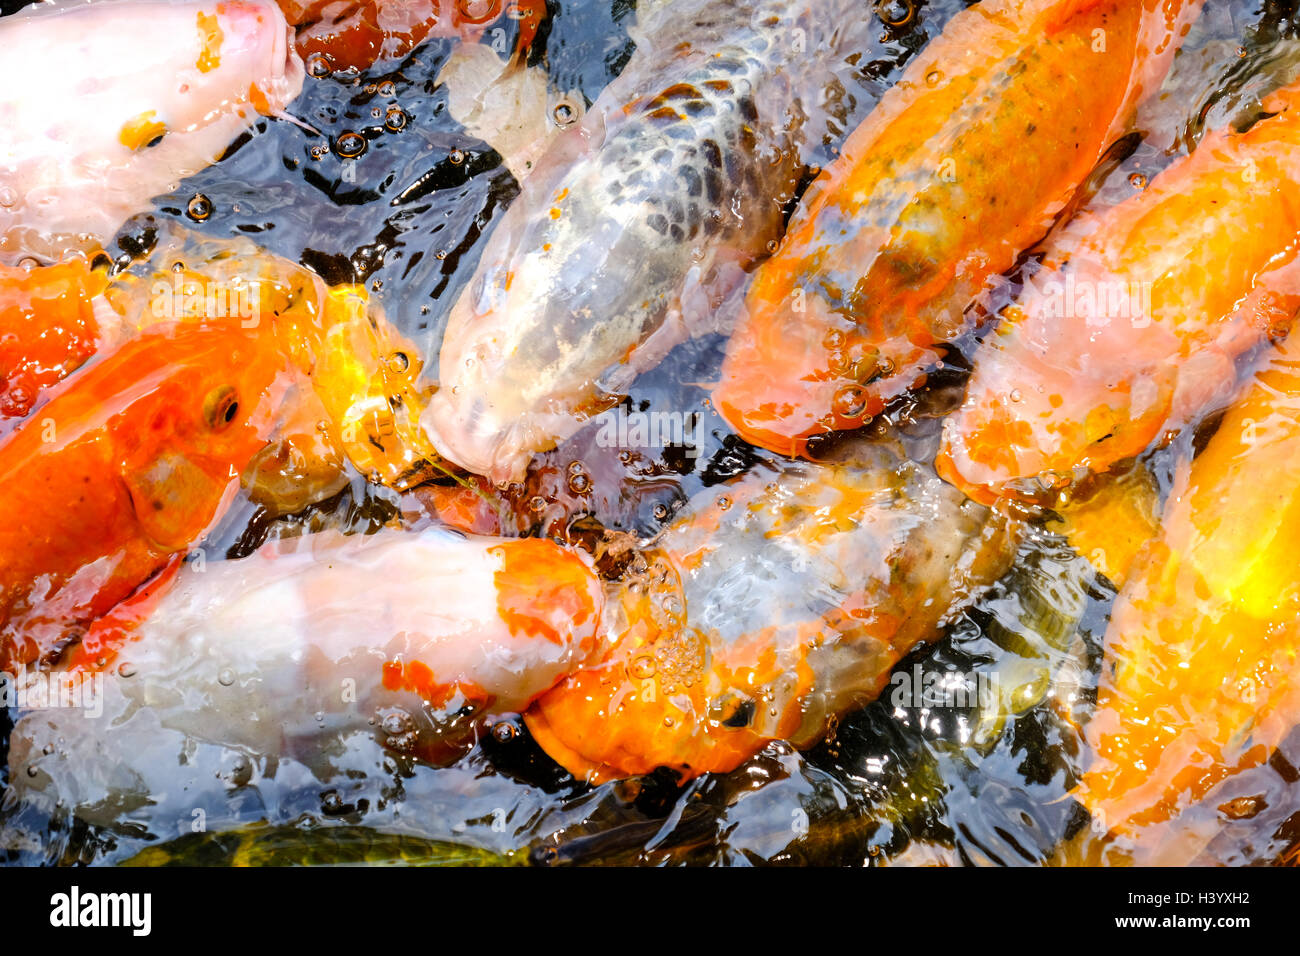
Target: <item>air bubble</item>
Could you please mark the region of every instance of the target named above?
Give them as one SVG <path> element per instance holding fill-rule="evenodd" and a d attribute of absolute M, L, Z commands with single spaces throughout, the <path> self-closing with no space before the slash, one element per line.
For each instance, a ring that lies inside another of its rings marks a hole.
<path fill-rule="evenodd" d="M 236 678 L 235 672 L 231 668 L 227 668 L 220 671 L 218 678 L 219 685 L 228 687 L 234 685 Z"/>
<path fill-rule="evenodd" d="M 389 130 L 395 132 L 399 131 L 404 128 L 407 123 L 407 117 L 404 111 L 399 108 L 390 108 L 385 115 L 385 127 Z"/>
<path fill-rule="evenodd" d="M 348 131 L 340 134 L 336 139 L 334 147 L 339 156 L 346 159 L 354 159 L 364 154 L 367 148 L 367 140 L 358 132 Z"/>
<path fill-rule="evenodd" d="M 553 120 L 559 128 L 566 128 L 571 126 L 581 118 L 582 111 L 578 104 L 568 98 L 555 103 L 552 112 Z"/>
<path fill-rule="evenodd" d="M 333 72 L 328 59 L 324 54 L 314 53 L 307 58 L 306 63 L 306 69 L 308 74 L 315 78 L 320 79 L 328 78 Z"/>
<path fill-rule="evenodd" d="M 1144 174 L 1135 172 L 1129 176 L 1128 180 L 1131 186 L 1137 189 L 1145 189 L 1148 183 L 1147 177 Z"/>
<path fill-rule="evenodd" d="M 189 218 L 197 222 L 201 222 L 209 218 L 213 211 L 213 206 L 210 200 L 204 194 L 196 194 L 189 200 L 186 212 Z"/>
<path fill-rule="evenodd" d="M 842 418 L 855 419 L 863 416 L 867 407 L 867 391 L 859 385 L 848 385 L 841 388 L 835 393 L 832 403 L 833 411 Z"/>
<path fill-rule="evenodd" d="M 880 19 L 885 25 L 895 29 L 903 27 L 909 24 L 915 16 L 915 6 L 911 0 L 885 0 L 877 5 L 876 12 Z"/>
<path fill-rule="evenodd" d="M 453 149 L 448 156 L 448 161 L 454 165 L 460 165 L 465 162 L 466 156 L 462 150 L 458 149 Z"/>

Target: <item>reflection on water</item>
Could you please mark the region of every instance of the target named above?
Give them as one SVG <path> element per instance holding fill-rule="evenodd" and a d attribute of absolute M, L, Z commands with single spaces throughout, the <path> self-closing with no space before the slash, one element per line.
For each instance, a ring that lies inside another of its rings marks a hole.
<path fill-rule="evenodd" d="M 134 708 L 110 697 L 104 720 L 70 708 L 0 718 L 9 756 L 0 811 L 0 853 L 13 862 L 185 862 L 630 863 L 1017 864 L 1097 859 L 1085 812 L 1069 796 L 1085 758 L 1080 730 L 1095 696 L 1107 616 L 1116 589 L 1060 536 L 1040 525 L 1021 543 L 1013 569 L 934 645 L 901 661 L 882 698 L 843 720 L 825 742 L 803 754 L 775 743 L 733 773 L 700 777 L 682 788 L 664 774 L 587 788 L 541 753 L 516 714 L 471 725 L 446 712 L 395 712 L 372 724 L 284 728 L 279 748 L 264 751 L 222 746 L 168 718 L 173 702 Z M 447 90 L 434 82 L 456 41 L 432 40 L 404 59 L 359 76 L 312 78 L 291 111 L 322 134 L 275 121 L 122 230 L 121 250 L 141 253 L 174 223 L 213 237 L 240 236 L 319 271 L 330 283 L 366 283 L 404 336 L 433 344 L 496 219 L 519 189 L 497 153 L 450 117 Z M 618 456 L 588 429 L 536 461 L 526 483 L 500 492 L 535 532 L 575 541 L 604 529 L 650 535 L 666 525 L 694 493 L 748 470 L 763 457 L 733 435 L 707 401 L 707 386 L 718 379 L 722 339 L 688 341 L 635 384 L 624 411 L 698 415 L 698 448 L 656 447 Z M 1129 197 L 1211 128 L 1254 120 L 1261 95 L 1300 74 L 1300 46 L 1288 2 L 1210 1 L 1159 96 L 1143 106 L 1140 130 L 1090 182 L 1092 206 L 1105 208 Z M 1293 734 L 1270 763 L 1231 779 L 1216 805 L 1185 823 L 1200 861 L 1236 863 L 1285 859 L 1300 842 L 1299 739 Z M 589 104 L 628 59 L 632 3 L 577 0 L 558 4 L 528 58 L 553 90 L 579 90 Z M 369 532 L 398 519 L 411 502 L 354 474 L 341 493 L 294 516 L 272 517 L 250 502 L 237 503 L 210 542 L 229 558 L 248 554 L 270 538 L 326 528 Z M 933 0 L 899 27 L 884 25 L 860 60 L 851 113 L 860 118 L 924 43 L 965 3 Z M 916 457 L 931 455 L 937 414 L 950 407 L 975 343 L 972 336 L 923 396 L 890 411 L 891 425 Z M 1143 460 L 1167 496 L 1175 464 L 1197 439 L 1191 432 Z M 577 488 L 568 479 L 575 461 L 589 481 Z M 205 196 L 212 211 L 195 217 L 193 196 Z"/>

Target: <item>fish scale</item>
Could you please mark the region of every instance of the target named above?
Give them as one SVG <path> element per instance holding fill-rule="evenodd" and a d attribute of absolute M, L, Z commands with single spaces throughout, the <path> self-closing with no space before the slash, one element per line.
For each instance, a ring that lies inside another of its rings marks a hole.
<path fill-rule="evenodd" d="M 451 314 L 440 358 L 440 390 L 422 423 L 440 450 L 469 470 L 504 478 L 521 473 L 531 455 L 569 436 L 701 324 L 782 234 L 786 205 L 795 197 L 811 147 L 824 141 L 842 101 L 825 93 L 872 17 L 861 0 L 805 0 L 794 5 L 769 1 L 692 2 L 664 4 L 643 16 L 637 52 L 623 73 L 606 88 L 578 129 L 567 131 L 549 150 L 490 240 L 474 278 Z"/>

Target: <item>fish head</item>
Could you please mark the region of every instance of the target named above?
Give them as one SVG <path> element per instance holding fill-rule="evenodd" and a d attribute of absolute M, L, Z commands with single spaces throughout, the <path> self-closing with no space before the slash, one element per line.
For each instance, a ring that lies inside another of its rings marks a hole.
<path fill-rule="evenodd" d="M 909 343 L 882 341 L 854 322 L 852 309 L 834 291 L 803 289 L 800 276 L 812 266 L 784 267 L 769 261 L 768 268 L 758 274 L 746 297 L 746 311 L 728 346 L 714 400 L 719 412 L 746 441 L 787 456 L 805 456 L 809 440 L 833 431 L 858 429 L 883 410 L 888 401 L 912 383 L 892 373 L 903 364 L 890 356 L 908 353 Z"/>
<path fill-rule="evenodd" d="M 175 82 L 152 84 L 158 99 L 156 117 L 149 119 L 131 118 L 122 126 L 122 143 L 138 150 L 144 137 L 164 123 L 164 134 L 200 130 L 222 114 L 246 113 L 249 105 L 265 116 L 278 114 L 301 91 L 305 70 L 292 44 L 292 33 L 277 5 L 269 0 L 225 0 L 215 3 L 183 4 L 175 15 Z"/>
<path fill-rule="evenodd" d="M 1158 367 L 1133 366 L 1131 354 L 1108 350 L 1102 338 L 1092 342 L 1059 322 L 1039 325 L 1040 333 L 1009 335 L 1010 328 L 996 333 L 980 354 L 964 403 L 945 423 L 942 446 L 934 464 L 941 476 L 977 501 L 988 504 L 1003 495 L 1034 503 L 1051 504 L 1059 493 L 1092 473 L 1100 473 L 1146 449 L 1169 419 L 1175 396 L 1175 382 Z M 1038 308 L 1032 300 L 1026 309 Z"/>
<path fill-rule="evenodd" d="M 18 198 L 11 208 L 0 210 L 0 245 L 55 256 L 71 240 L 79 249 L 95 238 L 104 243 L 128 217 L 217 159 L 260 113 L 277 116 L 301 90 L 305 68 L 292 46 L 285 18 L 271 0 L 178 1 L 125 0 L 116 3 L 44 3 L 0 20 L 0 44 L 6 52 L 0 75 L 15 88 L 39 89 L 42 95 L 0 98 L 0 109 L 8 128 L 22 131 L 0 144 L 0 185 Z"/>
<path fill-rule="evenodd" d="M 273 437 L 291 376 L 272 335 L 232 325 L 180 326 L 169 324 L 145 332 L 103 363 L 110 374 L 96 377 L 105 387 L 101 402 L 112 416 L 113 439 L 121 445 L 120 476 L 144 534 L 164 551 L 185 550 L 202 536 L 238 491 L 241 474 Z"/>
<path fill-rule="evenodd" d="M 482 267 L 451 313 L 439 357 L 439 386 L 420 422 L 437 451 L 466 470 L 498 480 L 515 480 L 521 477 L 533 455 L 576 433 L 588 419 L 613 405 L 649 357 L 644 347 L 654 331 L 646 329 L 650 311 L 643 306 L 647 281 L 634 273 L 645 266 L 645 256 L 608 251 L 617 242 L 637 241 L 605 219 L 594 243 L 572 231 L 530 230 L 526 253 L 503 255 Z M 622 268 L 627 274 L 611 275 L 611 270 Z"/>

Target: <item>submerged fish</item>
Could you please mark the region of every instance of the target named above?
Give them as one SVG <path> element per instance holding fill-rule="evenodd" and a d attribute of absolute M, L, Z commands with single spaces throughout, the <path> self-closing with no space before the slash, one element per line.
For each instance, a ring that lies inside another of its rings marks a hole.
<path fill-rule="evenodd" d="M 794 464 L 755 471 L 736 483 L 711 490 L 693 513 L 664 531 L 640 571 L 629 576 L 606 613 L 608 653 L 540 698 L 525 719 L 545 751 L 578 777 L 596 782 L 670 767 L 683 777 L 733 769 L 775 739 L 807 747 L 820 739 L 831 719 L 876 697 L 889 681 L 890 670 L 915 644 L 935 638 L 942 626 L 1006 568 L 1014 549 L 1003 517 L 967 500 L 926 469 L 875 446 L 851 465 Z"/>
<path fill-rule="evenodd" d="M 1232 407 L 1202 454 L 1180 473 L 1166 509 L 1160 537 L 1140 556 L 1113 611 L 1096 712 L 1086 730 L 1095 755 L 1075 795 L 1093 815 L 1096 828 L 1130 838 L 1181 813 L 1227 777 L 1264 761 L 1300 720 L 1300 578 L 1295 558 L 1295 540 L 1300 531 L 1300 338 L 1290 338 L 1241 401 Z"/>
<path fill-rule="evenodd" d="M 83 246 L 86 235 L 105 242 L 129 216 L 147 209 L 151 197 L 173 190 L 181 179 L 213 163 L 258 114 L 277 114 L 300 92 L 304 74 L 283 16 L 271 0 L 130 0 L 126 2 L 38 4 L 0 19 L 0 79 L 6 92 L 0 99 L 0 127 L 7 131 L 0 148 L 0 253 L 59 253 L 65 245 Z"/>
<path fill-rule="evenodd" d="M 1264 101 L 1269 114 L 1243 133 L 1229 128 L 1208 134 L 1193 153 L 1162 172 L 1146 191 L 1097 216 L 1091 232 L 1054 254 L 1054 269 L 1041 274 L 977 354 L 964 405 L 945 424 L 943 447 L 936 463 L 941 474 L 981 501 L 1006 493 L 1034 497 L 1092 472 L 1103 472 L 1169 436 L 1231 396 L 1237 378 L 1236 361 L 1271 336 L 1285 331 L 1300 308 L 1300 130 L 1300 86 L 1292 86 Z"/>
<path fill-rule="evenodd" d="M 0 668 L 41 659 L 79 637 L 86 626 L 199 542 L 238 489 L 240 472 L 270 437 L 289 366 L 272 340 L 250 329 L 167 325 L 151 329 L 53 390 L 49 402 L 0 441 L 0 479 L 7 491 L 0 503 Z"/>
<path fill-rule="evenodd" d="M 756 270 L 714 394 L 719 411 L 746 440 L 784 454 L 803 454 L 808 439 L 831 430 L 856 428 L 925 377 L 940 361 L 940 348 L 969 327 L 964 312 L 989 279 L 1011 268 L 1019 255 L 1044 236 L 1097 162 L 1128 126 L 1139 100 L 1156 89 L 1200 3 L 1163 0 L 984 0 L 954 17 L 845 143 L 842 155 L 808 188 L 780 250 Z"/>
<path fill-rule="evenodd" d="M 504 43 L 504 27 L 495 25 L 506 19 L 519 23 L 515 51 L 527 51 L 547 12 L 544 0 L 459 0 L 453 3 L 446 0 L 343 0 L 278 0 L 290 23 L 300 26 L 295 45 L 304 60 L 320 56 L 329 70 L 365 70 L 378 61 L 404 57 L 427 38 L 455 36 L 472 41 L 491 28 L 502 35 L 492 39 Z"/>
<path fill-rule="evenodd" d="M 637 53 L 581 120 L 553 141 L 487 243 L 475 274 L 451 312 L 440 354 L 439 387 L 421 421 L 441 454 L 470 471 L 501 479 L 520 475 L 533 454 L 578 431 L 587 416 L 608 407 L 640 372 L 652 366 L 702 322 L 781 233 L 785 204 L 794 197 L 808 149 L 827 135 L 820 105 L 837 69 L 874 24 L 860 0 L 684 0 L 654 4 L 639 13 Z"/>
<path fill-rule="evenodd" d="M 185 834 L 162 845 L 148 847 L 123 862 L 121 866 L 288 866 L 311 865 L 494 866 L 525 865 L 529 859 L 523 852 L 499 853 L 465 844 L 434 840 L 412 834 L 385 831 L 357 825 L 316 826 L 309 828 L 286 824 L 274 825 L 260 822 L 231 830 Z"/>
<path fill-rule="evenodd" d="M 31 269 L 0 266 L 0 424 L 30 414 L 42 392 L 76 370 L 98 350 L 98 327 L 94 303 L 107 287 L 107 269 L 93 269 L 85 259 L 73 259 L 59 264 Z"/>
<path fill-rule="evenodd" d="M 251 557 L 184 567 L 166 591 L 149 595 L 95 623 L 71 660 L 74 669 L 119 660 L 130 664 L 126 676 L 110 674 L 114 695 L 155 707 L 163 723 L 215 742 L 275 754 L 285 727 L 317 725 L 316 713 L 362 724 L 384 706 L 519 711 L 572 670 L 585 664 L 598 648 L 604 598 L 600 582 L 582 557 L 546 540 L 473 537 L 432 527 L 422 532 L 386 530 L 367 536 L 328 532 L 272 542 Z"/>

